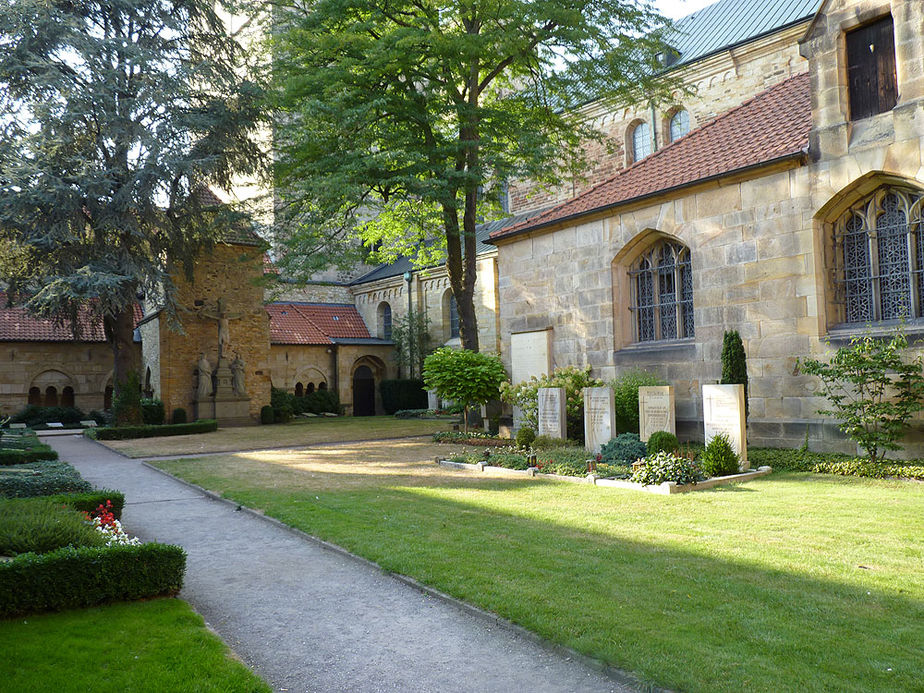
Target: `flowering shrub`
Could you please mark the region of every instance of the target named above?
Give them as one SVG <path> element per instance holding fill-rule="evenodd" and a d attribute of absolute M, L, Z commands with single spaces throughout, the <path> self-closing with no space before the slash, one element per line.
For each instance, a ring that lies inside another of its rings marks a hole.
<path fill-rule="evenodd" d="M 640 467 L 632 474 L 630 481 L 646 485 L 652 485 L 667 482 L 674 482 L 678 484 L 695 484 L 705 478 L 697 466 L 689 460 L 675 455 L 669 452 L 662 451 L 649 456 L 643 459 L 644 465 Z"/>
<path fill-rule="evenodd" d="M 86 513 L 87 519 L 93 526 L 106 539 L 106 546 L 125 545 L 137 546 L 143 543 L 136 537 L 132 537 L 124 531 L 119 520 L 114 518 L 111 501 L 107 500 L 105 505 L 101 503 L 93 513 Z"/>

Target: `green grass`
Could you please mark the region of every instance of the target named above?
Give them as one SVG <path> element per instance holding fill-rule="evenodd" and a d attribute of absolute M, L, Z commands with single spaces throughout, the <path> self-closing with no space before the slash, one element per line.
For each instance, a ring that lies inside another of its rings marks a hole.
<path fill-rule="evenodd" d="M 348 461 L 313 465 L 310 450 L 288 459 L 261 454 L 157 463 L 162 468 L 368 558 L 387 569 L 404 574 L 512 620 L 549 639 L 638 674 L 646 681 L 682 691 L 922 691 L 924 680 L 924 484 L 787 473 L 747 483 L 690 494 L 667 496 L 536 480 L 487 480 L 459 472 L 437 473 L 431 465 L 409 463 L 399 475 Z"/>
<path fill-rule="evenodd" d="M 183 601 L 176 599 L 159 599 L 151 601 L 116 605 L 25 617 L 0 621 L 0 689 L 12 691 L 55 691 L 59 693 L 91 691 L 168 691 L 172 693 L 216 691 L 269 693 L 270 688 L 244 665 L 232 658 L 229 649 L 205 627 L 202 619 Z"/>
<path fill-rule="evenodd" d="M 297 419 L 287 424 L 230 428 L 221 428 L 217 432 L 152 439 L 138 439 L 119 441 L 99 441 L 110 448 L 133 458 L 275 448 L 287 446 L 301 446 L 332 442 L 357 441 L 431 434 L 451 427 L 451 422 L 444 420 L 396 419 L 392 417 L 353 417 Z"/>

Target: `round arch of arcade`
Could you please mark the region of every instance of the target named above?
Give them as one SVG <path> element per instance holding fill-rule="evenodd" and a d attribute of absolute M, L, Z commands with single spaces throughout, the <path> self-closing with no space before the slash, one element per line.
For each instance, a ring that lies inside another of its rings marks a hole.
<path fill-rule="evenodd" d="M 28 390 L 28 401 L 30 405 L 50 407 L 55 406 L 75 407 L 75 382 L 71 376 L 61 370 L 53 369 L 45 369 L 32 377 Z"/>
<path fill-rule="evenodd" d="M 307 367 L 300 370 L 293 379 L 292 387 L 292 391 L 298 398 L 312 393 L 319 390 L 326 390 L 328 387 L 328 378 L 318 369 L 314 367 Z"/>
<path fill-rule="evenodd" d="M 386 374 L 386 365 L 382 360 L 373 356 L 367 355 L 356 359 L 351 368 L 352 402 L 352 415 L 357 416 L 371 416 L 382 412 L 382 408 L 378 385 Z"/>

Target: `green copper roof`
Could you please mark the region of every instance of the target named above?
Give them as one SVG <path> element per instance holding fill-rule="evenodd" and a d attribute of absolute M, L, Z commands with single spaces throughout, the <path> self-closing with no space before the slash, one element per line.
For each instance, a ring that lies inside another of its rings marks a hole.
<path fill-rule="evenodd" d="M 668 40 L 669 45 L 680 54 L 674 65 L 689 63 L 714 53 L 757 38 L 812 17 L 820 5 L 822 0 L 720 0 L 675 22 L 677 32 L 673 38 Z"/>

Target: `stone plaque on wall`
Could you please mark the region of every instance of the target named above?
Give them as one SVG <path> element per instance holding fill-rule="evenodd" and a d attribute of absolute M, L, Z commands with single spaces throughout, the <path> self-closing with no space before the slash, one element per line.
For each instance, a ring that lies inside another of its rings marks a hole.
<path fill-rule="evenodd" d="M 516 333 L 511 334 L 511 383 L 516 384 L 528 380 L 533 376 L 538 377 L 550 373 L 551 369 L 550 350 L 549 345 L 551 330 L 541 330 L 539 331 Z"/>
<path fill-rule="evenodd" d="M 639 399 L 640 440 L 647 442 L 651 435 L 658 431 L 667 431 L 676 435 L 674 390 L 672 386 L 643 386 L 638 389 Z"/>
<path fill-rule="evenodd" d="M 562 439 L 567 437 L 566 396 L 565 388 L 538 388 L 538 434 Z"/>
<path fill-rule="evenodd" d="M 725 433 L 740 458 L 739 470 L 744 471 L 750 468 L 747 458 L 746 428 L 743 385 L 736 384 L 726 385 L 703 385 L 703 400 L 704 432 L 706 445 L 717 433 Z"/>
<path fill-rule="evenodd" d="M 602 445 L 610 441 L 614 435 L 615 421 L 614 394 L 610 387 L 583 388 L 584 404 L 585 448 L 594 453 L 599 453 Z"/>

